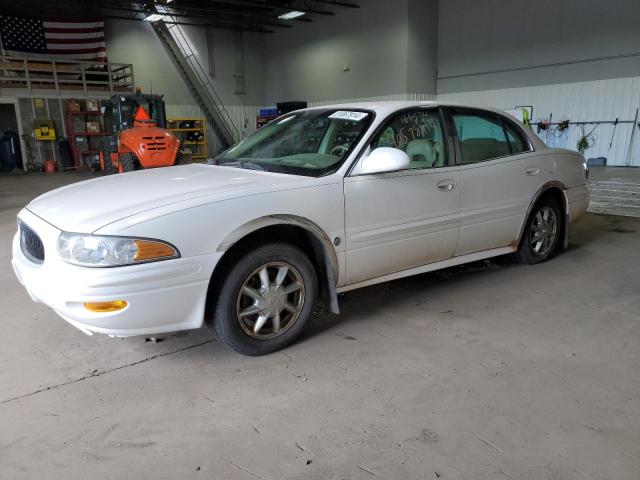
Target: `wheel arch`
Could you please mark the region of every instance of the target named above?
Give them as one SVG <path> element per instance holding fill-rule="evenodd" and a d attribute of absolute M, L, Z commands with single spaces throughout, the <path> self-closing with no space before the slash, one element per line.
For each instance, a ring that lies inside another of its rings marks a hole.
<path fill-rule="evenodd" d="M 521 224 L 515 245 L 519 246 L 526 227 L 527 222 L 533 209 L 540 199 L 544 197 L 549 196 L 557 200 L 562 209 L 563 218 L 562 227 L 563 229 L 562 234 L 563 248 L 568 247 L 569 213 L 569 206 L 568 199 L 565 192 L 566 187 L 561 181 L 550 181 L 539 187 L 529 206 Z"/>
<path fill-rule="evenodd" d="M 210 281 L 208 297 L 211 300 L 215 299 L 215 292 L 223 280 L 226 273 L 246 248 L 271 241 L 282 241 L 292 243 L 301 248 L 311 261 L 316 269 L 319 288 L 319 302 L 332 313 L 339 313 L 336 285 L 339 273 L 339 268 L 337 255 L 329 237 L 317 224 L 305 218 L 293 215 L 270 215 L 252 220 L 234 230 L 221 241 L 215 250 L 224 253 L 214 270 Z M 212 312 L 215 306 L 213 301 L 208 301 L 208 312 Z"/>

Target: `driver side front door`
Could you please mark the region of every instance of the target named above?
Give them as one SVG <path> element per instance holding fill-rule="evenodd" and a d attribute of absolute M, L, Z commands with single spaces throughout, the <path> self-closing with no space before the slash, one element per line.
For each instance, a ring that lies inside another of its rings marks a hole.
<path fill-rule="evenodd" d="M 451 258 L 454 254 L 459 235 L 461 199 L 459 173 L 448 150 L 448 140 L 440 110 L 432 107 L 404 111 L 394 114 L 381 129 L 370 145 L 371 149 L 381 146 L 390 146 L 405 151 L 410 157 L 410 169 L 378 174 L 353 175 L 346 177 L 344 183 L 345 206 L 346 254 L 347 285 L 352 284 Z"/>

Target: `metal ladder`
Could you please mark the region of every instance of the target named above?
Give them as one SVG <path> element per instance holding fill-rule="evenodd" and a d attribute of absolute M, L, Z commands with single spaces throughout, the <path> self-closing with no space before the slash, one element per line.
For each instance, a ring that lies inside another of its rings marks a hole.
<path fill-rule="evenodd" d="M 162 20 L 151 22 L 152 27 L 163 44 L 204 113 L 224 149 L 228 148 L 237 142 L 239 138 L 239 133 L 231 117 L 214 87 L 209 76 L 198 60 L 187 37 L 170 13 L 159 12 L 172 22 L 168 25 Z"/>

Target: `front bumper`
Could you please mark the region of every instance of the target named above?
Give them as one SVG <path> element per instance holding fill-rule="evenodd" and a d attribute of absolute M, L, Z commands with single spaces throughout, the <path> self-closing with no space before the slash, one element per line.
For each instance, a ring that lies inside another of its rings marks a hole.
<path fill-rule="evenodd" d="M 202 326 L 208 286 L 213 269 L 222 253 L 210 254 L 131 266 L 107 268 L 91 268 L 75 266 L 63 261 L 56 251 L 56 242 L 61 231 L 27 210 L 22 210 L 18 216 L 41 237 L 45 251 L 45 261 L 41 264 L 32 263 L 21 251 L 18 233 L 14 238 L 12 264 L 16 275 L 34 301 L 44 303 L 70 323 L 88 334 L 95 332 L 116 336 L 143 335 L 198 328 Z M 103 313 L 91 312 L 84 307 L 84 302 L 103 302 L 124 299 L 129 305 L 121 311 Z"/>

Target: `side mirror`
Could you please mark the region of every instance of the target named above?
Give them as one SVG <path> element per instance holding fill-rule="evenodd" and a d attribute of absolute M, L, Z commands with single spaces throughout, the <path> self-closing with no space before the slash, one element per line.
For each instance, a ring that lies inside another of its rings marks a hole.
<path fill-rule="evenodd" d="M 407 154 L 403 151 L 395 148 L 387 147 L 378 147 L 372 151 L 367 157 L 362 160 L 358 173 L 363 174 L 369 174 L 391 172 L 409 168 L 410 160 Z"/>

